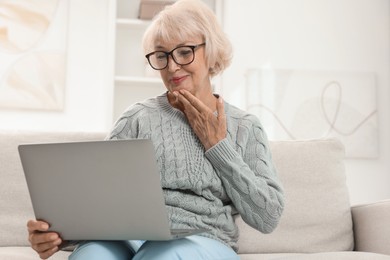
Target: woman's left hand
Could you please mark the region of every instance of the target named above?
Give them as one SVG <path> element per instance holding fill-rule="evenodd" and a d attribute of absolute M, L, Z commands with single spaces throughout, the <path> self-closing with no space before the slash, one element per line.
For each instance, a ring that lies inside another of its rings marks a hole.
<path fill-rule="evenodd" d="M 182 105 L 184 114 L 185 114 L 192 128 L 207 151 L 213 146 L 226 137 L 226 119 L 224 111 L 224 106 L 223 101 L 221 97 L 219 97 L 216 103 L 217 111 L 217 117 L 212 110 L 208 107 L 200 100 L 193 95 L 188 91 L 182 89 L 173 93 Z"/>

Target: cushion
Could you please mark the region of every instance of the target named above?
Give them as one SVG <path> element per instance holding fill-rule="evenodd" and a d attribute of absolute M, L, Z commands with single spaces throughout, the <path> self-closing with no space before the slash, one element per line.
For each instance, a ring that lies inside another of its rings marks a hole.
<path fill-rule="evenodd" d="M 240 260 L 273 260 L 283 258 L 293 257 L 298 256 L 304 255 L 305 254 L 289 253 L 274 253 L 270 254 L 239 254 Z"/>
<path fill-rule="evenodd" d="M 325 252 L 321 253 L 301 254 L 248 254 L 240 255 L 240 260 L 314 260 L 312 259 L 319 260 L 366 260 L 370 259 L 375 260 L 390 260 L 390 256 L 386 255 L 379 254 L 366 252 Z"/>
<path fill-rule="evenodd" d="M 298 255 L 283 257 L 279 257 L 275 259 L 282 260 L 314 260 L 312 259 L 319 260 L 373 260 L 390 260 L 390 256 L 381 254 L 366 252 L 325 252 L 321 253 L 317 253 L 302 255 Z"/>
<path fill-rule="evenodd" d="M 263 234 L 246 225 L 240 217 L 236 221 L 240 228 L 239 247 L 239 253 L 304 253 L 353 250 L 353 238 L 352 223 L 348 190 L 346 184 L 346 178 L 344 166 L 344 147 L 339 141 L 332 139 L 322 139 L 320 140 L 288 141 L 279 141 L 271 142 L 272 155 L 277 171 L 285 190 L 286 206 L 278 226 L 272 234 Z"/>
<path fill-rule="evenodd" d="M 91 140 L 103 140 L 106 134 L 100 133 L 75 133 L 77 132 L 61 133 L 52 132 L 50 133 L 32 132 L 10 131 L 0 131 L 0 197 L 0 207 L 1 211 L 0 218 L 0 246 L 19 246 L 28 245 L 26 224 L 28 220 L 34 218 L 32 207 L 17 148 L 19 144 L 25 143 L 44 142 L 57 142 L 68 141 Z"/>
<path fill-rule="evenodd" d="M 7 260 L 35 260 L 40 259 L 38 255 L 32 248 L 28 247 L 0 247 L 0 259 Z M 49 258 L 51 260 L 67 260 L 69 255 L 71 254 L 71 252 L 59 251 Z"/>

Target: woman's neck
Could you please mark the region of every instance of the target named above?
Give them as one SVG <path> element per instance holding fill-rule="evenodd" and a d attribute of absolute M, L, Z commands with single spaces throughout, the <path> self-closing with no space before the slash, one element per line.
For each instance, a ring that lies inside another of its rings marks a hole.
<path fill-rule="evenodd" d="M 208 107 L 213 111 L 216 111 L 216 106 L 217 98 L 210 90 L 210 92 L 203 95 L 193 95 L 201 101 Z M 183 104 L 179 101 L 178 101 L 177 97 L 170 92 L 167 92 L 167 96 L 168 100 L 172 107 L 173 107 L 180 110 L 180 111 L 184 112 L 184 108 Z"/>

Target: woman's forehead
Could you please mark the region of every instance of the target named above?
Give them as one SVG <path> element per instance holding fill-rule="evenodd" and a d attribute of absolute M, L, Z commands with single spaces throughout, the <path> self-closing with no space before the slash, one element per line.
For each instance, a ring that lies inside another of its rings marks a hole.
<path fill-rule="evenodd" d="M 192 44 L 197 44 L 201 43 L 202 39 L 201 37 L 197 37 L 191 36 L 192 37 L 179 38 L 177 37 L 169 39 L 165 39 L 159 38 L 155 40 L 154 44 L 154 48 L 173 48 L 181 45 Z"/>

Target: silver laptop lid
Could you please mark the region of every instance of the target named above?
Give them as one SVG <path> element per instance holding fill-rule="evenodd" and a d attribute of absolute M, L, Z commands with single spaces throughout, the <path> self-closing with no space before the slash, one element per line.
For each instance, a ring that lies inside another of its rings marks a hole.
<path fill-rule="evenodd" d="M 150 140 L 138 139 L 136 140 L 102 141 L 19 145 L 19 151 L 36 218 L 47 221 L 51 226 L 51 230 L 59 232 L 64 240 L 129 240 L 133 239 L 152 240 L 165 240 L 171 238 L 160 181 L 160 177 L 156 164 L 154 149 Z"/>

